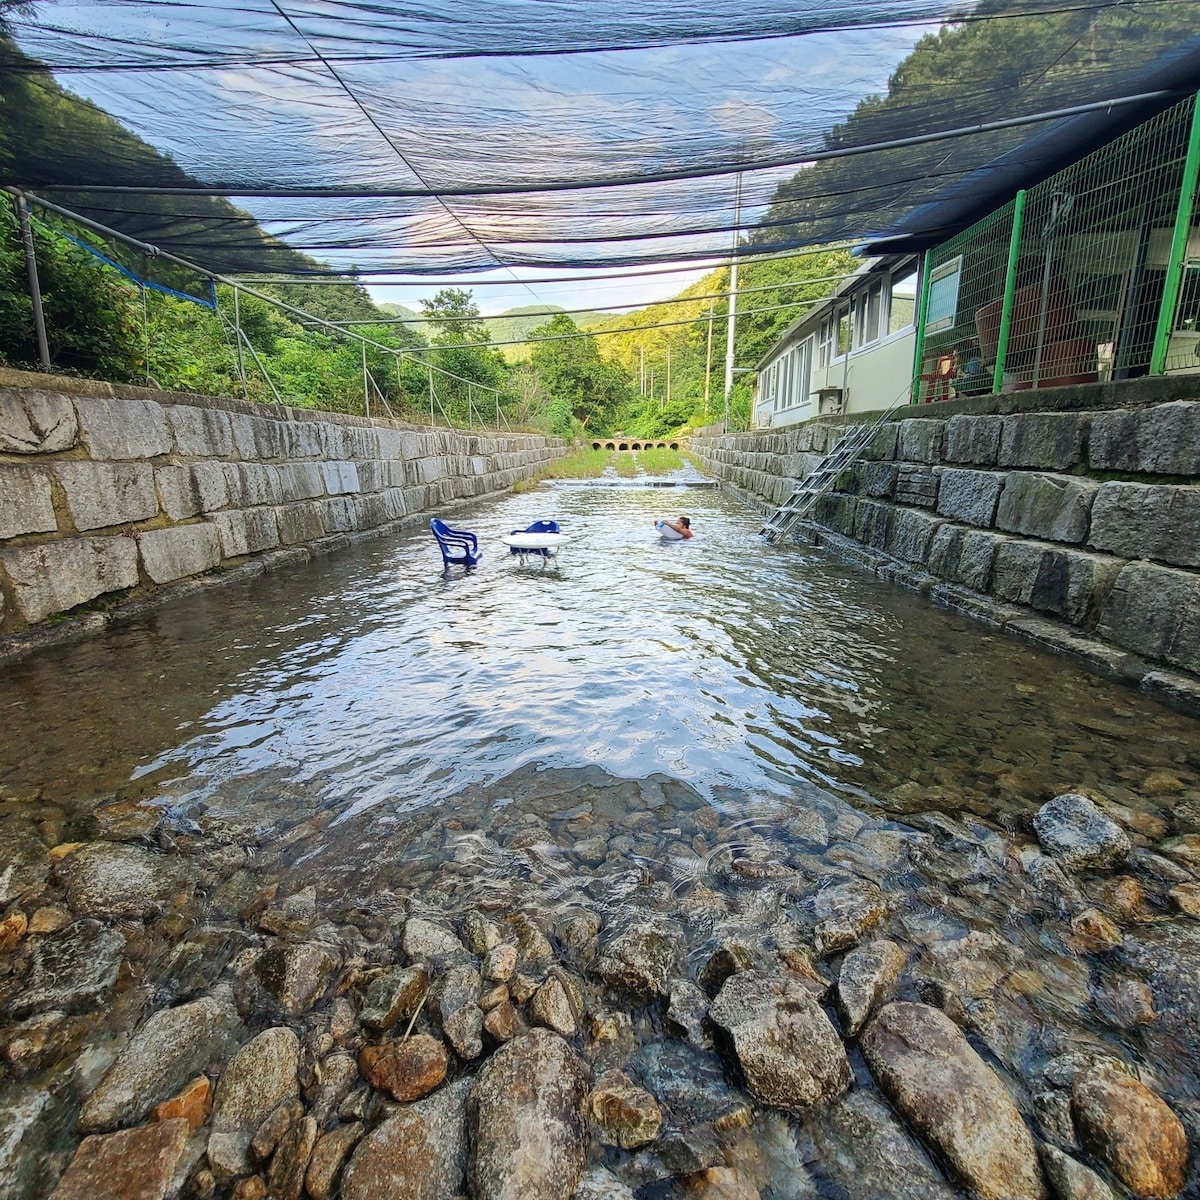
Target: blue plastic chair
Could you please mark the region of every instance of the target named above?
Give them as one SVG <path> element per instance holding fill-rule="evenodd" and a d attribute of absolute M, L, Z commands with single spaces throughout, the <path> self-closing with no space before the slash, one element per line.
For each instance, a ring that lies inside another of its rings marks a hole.
<path fill-rule="evenodd" d="M 482 556 L 476 535 L 472 532 L 453 529 L 440 519 L 434 517 L 430 522 L 430 529 L 438 544 L 442 554 L 444 566 L 459 565 L 471 568 L 478 564 Z"/>
<path fill-rule="evenodd" d="M 557 522 L 552 520 L 538 520 L 523 530 L 515 529 L 511 531 L 512 536 L 521 533 L 560 533 L 560 528 Z M 516 547 L 510 547 L 510 555 L 518 555 L 523 558 L 528 555 L 538 555 L 548 559 L 554 556 L 556 551 L 552 549 L 523 549 Z"/>

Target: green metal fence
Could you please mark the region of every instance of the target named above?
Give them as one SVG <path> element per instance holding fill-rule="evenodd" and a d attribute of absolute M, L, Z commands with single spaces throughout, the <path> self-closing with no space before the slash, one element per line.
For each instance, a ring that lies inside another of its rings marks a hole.
<path fill-rule="evenodd" d="M 915 361 L 914 402 L 942 399 L 957 395 L 1105 380 L 1200 367 L 1200 230 L 1193 228 L 1200 140 L 1196 97 L 1191 97 L 1025 192 L 987 218 L 929 253 L 923 333 Z"/>

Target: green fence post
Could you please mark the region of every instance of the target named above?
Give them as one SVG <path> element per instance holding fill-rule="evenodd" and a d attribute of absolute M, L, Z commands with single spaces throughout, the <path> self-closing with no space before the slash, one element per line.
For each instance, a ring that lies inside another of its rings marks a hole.
<path fill-rule="evenodd" d="M 1187 246 L 1197 182 L 1200 171 L 1200 94 L 1195 98 L 1189 139 L 1178 201 L 1174 230 L 1151 358 L 1150 375 L 1160 375 L 1164 373 L 1168 348 L 1187 252 Z"/>
<path fill-rule="evenodd" d="M 1016 278 L 1027 193 L 1024 189 L 1018 191 L 1014 202 L 1013 221 L 1006 272 L 1001 321 L 998 334 L 993 384 L 993 394 L 1002 392 L 1004 372 L 1010 335 L 1012 312 L 1016 288 Z"/>
<path fill-rule="evenodd" d="M 913 366 L 912 385 L 910 404 L 920 403 L 920 387 L 924 337 L 928 304 L 932 250 L 926 250 L 923 258 L 921 270 L 921 287 L 917 315 L 915 335 L 915 354 Z"/>

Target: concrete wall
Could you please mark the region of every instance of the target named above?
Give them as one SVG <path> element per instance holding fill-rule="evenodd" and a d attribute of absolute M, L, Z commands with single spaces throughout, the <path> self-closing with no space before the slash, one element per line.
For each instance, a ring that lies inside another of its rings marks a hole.
<path fill-rule="evenodd" d="M 563 442 L 536 436 L 434 431 L 383 421 L 8 372 L 0 380 L 0 637 L 19 633 L 98 599 L 128 599 L 236 563 L 290 550 L 327 549 L 357 531 L 372 530 L 443 509 L 456 501 L 506 489 L 568 450 Z"/>
<path fill-rule="evenodd" d="M 1200 703 L 1200 468 L 1200 400 L 1148 401 L 1144 385 L 1130 392 L 1137 406 L 1037 411 L 1039 397 L 1027 392 L 1020 412 L 903 415 L 882 428 L 866 454 L 817 505 L 801 532 L 885 578 L 922 589 L 939 601 L 1050 646 L 1080 655 L 1107 673 L 1137 679 L 1190 707 Z M 826 422 L 783 433 L 694 439 L 691 448 L 714 473 L 776 507 L 847 427 Z M 1046 391 L 1041 402 L 1051 406 L 1055 394 Z"/>

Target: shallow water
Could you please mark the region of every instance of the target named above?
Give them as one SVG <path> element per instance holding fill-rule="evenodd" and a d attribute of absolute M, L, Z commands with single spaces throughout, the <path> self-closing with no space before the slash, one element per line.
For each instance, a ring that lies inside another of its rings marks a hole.
<path fill-rule="evenodd" d="M 557 940 L 561 922 L 586 909 L 608 926 L 650 910 L 684 927 L 693 968 L 718 936 L 753 929 L 769 947 L 781 922 L 812 929 L 815 894 L 845 877 L 878 881 L 894 897 L 889 932 L 913 957 L 901 992 L 915 997 L 962 982 L 937 956 L 972 930 L 996 941 L 978 951 L 996 977 L 986 994 L 960 996 L 996 1063 L 1031 1092 L 1044 1062 L 1081 1044 L 1137 1062 L 1178 1107 L 1200 1102 L 1188 1024 L 1115 1027 L 1098 1005 L 1105 988 L 1155 974 L 1072 946 L 1069 919 L 1014 866 L 1038 804 L 1079 787 L 1122 809 L 1146 851 L 1173 834 L 1200 832 L 1200 741 L 1195 720 L 856 572 L 812 548 L 764 545 L 755 514 L 718 490 L 549 485 L 454 512 L 451 524 L 477 531 L 486 554 L 478 571 L 445 573 L 426 531 L 363 544 L 320 561 L 178 600 L 93 640 L 44 652 L 0 673 L 0 838 L 32 832 L 47 846 L 95 837 L 93 810 L 115 797 L 143 799 L 166 813 L 148 844 L 195 860 L 204 871 L 189 929 L 211 926 L 224 951 L 197 978 L 210 985 L 253 924 L 255 889 L 286 895 L 314 882 L 327 917 L 361 930 L 366 961 L 379 961 L 388 921 L 402 911 L 460 915 L 470 907 L 531 913 Z M 800 1174 L 819 1195 L 857 1195 L 822 1132 L 791 1124 L 788 1164 L 757 1166 L 763 1196 L 801 1195 Z M 127 1001 L 135 1014 L 190 994 L 172 975 L 179 926 L 150 925 L 139 948 L 139 984 Z M 522 565 L 496 539 L 541 517 L 555 517 L 572 539 L 552 566 Z M 686 507 L 697 533 L 689 542 L 660 542 L 652 521 Z M 1166 920 L 1168 880 L 1149 879 L 1141 923 Z M 652 1015 L 639 1037 L 657 1036 L 662 1022 Z M 1103 879 L 1084 885 L 1097 904 Z"/>

